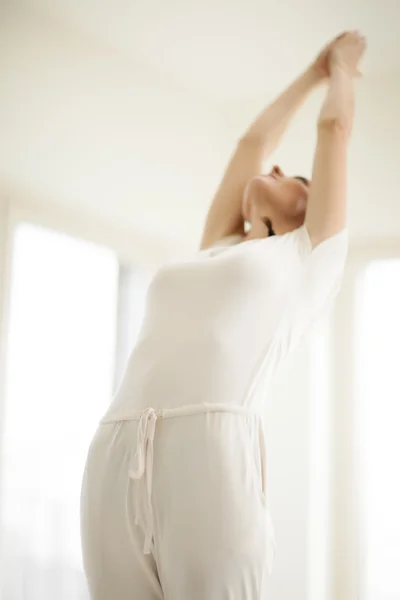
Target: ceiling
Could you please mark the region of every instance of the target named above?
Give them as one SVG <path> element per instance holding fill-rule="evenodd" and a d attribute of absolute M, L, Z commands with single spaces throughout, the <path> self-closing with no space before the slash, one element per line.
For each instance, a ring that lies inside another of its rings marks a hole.
<path fill-rule="evenodd" d="M 339 32 L 348 29 L 360 29 L 368 36 L 369 48 L 365 69 L 367 74 L 389 72 L 400 68 L 400 42 L 398 31 L 400 20 L 400 3 L 396 0 L 324 0 L 204 0 L 197 2 L 186 0 L 25 0 L 24 4 L 50 15 L 90 36 L 122 51 L 126 56 L 160 72 L 178 85 L 215 102 L 222 102 L 255 96 L 265 91 L 266 85 L 273 89 L 286 82 L 291 75 L 304 67 L 324 43 Z"/>

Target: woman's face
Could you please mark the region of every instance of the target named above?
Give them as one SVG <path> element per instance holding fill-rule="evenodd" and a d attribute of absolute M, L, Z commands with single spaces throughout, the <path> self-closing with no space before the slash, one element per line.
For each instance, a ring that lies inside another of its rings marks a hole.
<path fill-rule="evenodd" d="M 278 166 L 274 166 L 270 173 L 253 178 L 247 187 L 243 210 L 245 219 L 258 229 L 269 220 L 275 233 L 282 234 L 301 226 L 304 222 L 310 185 L 307 179 L 300 177 L 287 177 Z"/>

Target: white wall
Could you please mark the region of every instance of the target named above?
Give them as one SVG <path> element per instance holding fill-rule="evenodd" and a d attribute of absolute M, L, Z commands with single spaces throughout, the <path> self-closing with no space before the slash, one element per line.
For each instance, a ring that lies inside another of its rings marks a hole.
<path fill-rule="evenodd" d="M 125 56 L 83 36 L 64 25 L 15 7 L 0 20 L 0 182 L 17 193 L 33 194 L 43 200 L 77 210 L 83 209 L 112 223 L 130 228 L 134 234 L 138 230 L 152 232 L 171 240 L 175 238 L 197 242 L 204 213 L 217 181 L 220 169 L 220 157 L 225 160 L 223 119 L 205 102 L 190 95 L 160 74 L 149 71 Z"/>
<path fill-rule="evenodd" d="M 2 314 L 4 303 L 5 282 L 6 268 L 7 242 L 6 231 L 7 233 L 7 225 L 8 203 L 5 197 L 0 194 L 0 315 Z M 1 342 L 4 324 L 0 321 L 0 340 Z"/>
<path fill-rule="evenodd" d="M 8 227 L 8 204 L 7 199 L 0 191 L 0 473 L 2 472 L 3 454 L 3 433 L 4 419 L 5 367 L 5 360 L 7 337 L 7 327 L 8 321 L 7 316 L 8 312 L 6 299 L 8 294 L 9 286 L 9 263 L 10 257 L 9 250 Z M 2 509 L 2 503 L 3 499 L 2 492 L 2 480 L 0 477 L 0 512 Z M 1 579 L 1 567 L 2 563 L 1 556 L 1 547 L 0 550 L 0 581 Z"/>
<path fill-rule="evenodd" d="M 0 441 L 1 439 L 1 429 L 3 412 L 2 395 L 4 380 L 4 358 L 5 350 L 7 325 L 6 320 L 6 299 L 8 292 L 9 284 L 8 286 L 9 258 L 8 220 L 9 208 L 7 198 L 0 193 Z M 0 443 L 0 469 L 1 467 L 1 441 Z"/>

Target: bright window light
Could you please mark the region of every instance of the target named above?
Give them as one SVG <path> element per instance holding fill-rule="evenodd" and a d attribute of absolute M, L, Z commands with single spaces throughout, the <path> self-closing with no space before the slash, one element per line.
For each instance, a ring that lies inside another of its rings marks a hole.
<path fill-rule="evenodd" d="M 362 600 L 400 600 L 400 436 L 399 432 L 400 416 L 399 342 L 400 338 L 400 260 L 386 260 L 372 262 L 366 270 L 359 287 L 357 308 L 356 385 L 358 399 L 357 406 L 357 421 L 359 429 L 359 456 L 361 472 L 362 525 L 364 558 L 363 565 Z"/>
<path fill-rule="evenodd" d="M 21 224 L 15 231 L 13 247 L 11 302 L 7 353 L 2 508 L 2 526 L 4 573 L 0 596 L 14 600 L 70 600 L 86 598 L 82 571 L 79 526 L 79 506 L 81 479 L 88 446 L 98 420 L 110 402 L 113 387 L 118 279 L 118 264 L 115 254 L 107 249 L 29 224 Z"/>

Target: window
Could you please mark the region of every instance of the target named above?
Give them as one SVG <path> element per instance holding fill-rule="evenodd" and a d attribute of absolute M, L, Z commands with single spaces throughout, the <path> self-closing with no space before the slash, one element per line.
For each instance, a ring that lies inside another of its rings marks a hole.
<path fill-rule="evenodd" d="M 118 292 L 118 264 L 116 256 L 112 251 L 51 231 L 28 224 L 20 224 L 15 231 L 13 243 L 11 306 L 6 370 L 4 452 L 2 480 L 2 530 L 4 573 L 0 595 L 11 600 L 81 600 L 88 598 L 82 570 L 79 531 L 79 503 L 81 479 L 88 445 L 97 422 L 108 405 L 112 396 L 114 373 Z"/>
<path fill-rule="evenodd" d="M 362 524 L 363 536 L 363 565 L 362 600 L 398 600 L 400 596 L 400 472 L 399 464 L 400 452 L 400 437 L 399 433 L 400 413 L 399 348 L 400 340 L 400 260 L 381 260 L 369 263 L 359 284 L 357 296 L 356 380 L 359 463 L 361 471 Z"/>

